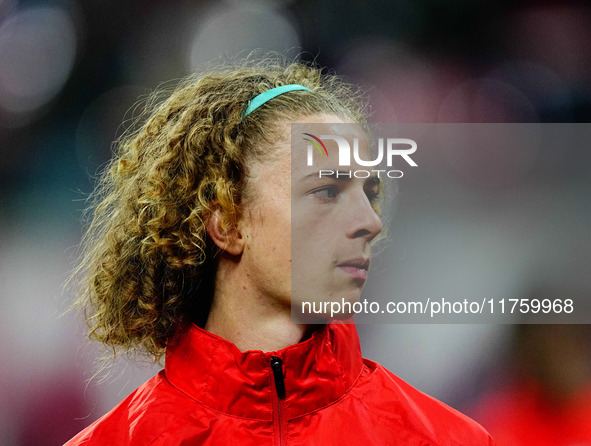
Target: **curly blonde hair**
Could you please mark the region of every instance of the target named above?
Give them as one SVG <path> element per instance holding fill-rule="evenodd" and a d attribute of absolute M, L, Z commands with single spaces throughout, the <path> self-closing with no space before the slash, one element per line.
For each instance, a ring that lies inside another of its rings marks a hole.
<path fill-rule="evenodd" d="M 272 143 L 277 137 L 273 123 L 316 114 L 329 114 L 364 124 L 365 106 L 359 91 L 336 76 L 312 65 L 267 59 L 254 62 L 246 60 L 185 78 L 164 101 L 157 101 L 163 92 L 155 93 L 147 102 L 142 117 L 144 124 L 120 138 L 115 147 L 115 155 L 101 175 L 90 206 L 91 222 L 83 239 L 82 261 L 72 277 L 79 287 L 76 305 L 84 309 L 90 337 L 116 349 L 144 351 L 157 360 L 163 355 L 168 340 L 181 332 L 191 322 L 204 325 L 210 308 L 215 267 L 213 245 L 206 233 L 206 222 L 214 201 L 223 210 L 228 226 L 239 217 L 243 190 L 247 180 L 249 163 L 270 158 L 263 142 Z M 300 84 L 313 90 L 284 93 L 268 102 L 243 119 L 243 113 L 250 99 L 265 91 L 285 84 Z"/>

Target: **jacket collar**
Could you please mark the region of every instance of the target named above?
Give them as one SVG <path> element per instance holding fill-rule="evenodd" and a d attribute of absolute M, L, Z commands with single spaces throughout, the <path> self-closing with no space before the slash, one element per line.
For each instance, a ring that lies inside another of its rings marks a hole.
<path fill-rule="evenodd" d="M 350 389 L 361 372 L 363 366 L 357 330 L 354 324 L 332 323 L 321 328 L 305 341 L 274 352 L 250 351 L 242 352 L 233 344 L 194 325 L 180 337 L 168 345 L 165 363 L 165 376 L 174 387 L 200 403 L 217 411 L 243 417 L 272 421 L 273 415 L 273 403 L 276 399 L 272 368 L 270 363 L 273 356 L 282 359 L 286 398 L 285 402 L 288 418 L 293 418 L 318 409 L 335 401 Z"/>

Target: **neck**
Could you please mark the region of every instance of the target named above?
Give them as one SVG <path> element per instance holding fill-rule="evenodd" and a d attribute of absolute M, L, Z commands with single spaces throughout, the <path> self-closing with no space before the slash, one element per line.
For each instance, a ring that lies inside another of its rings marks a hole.
<path fill-rule="evenodd" d="M 307 339 L 320 326 L 316 325 L 299 324 L 292 322 L 290 305 L 279 303 L 276 300 L 263 295 L 257 290 L 245 284 L 239 266 L 230 259 L 226 258 L 222 255 L 217 269 L 213 301 L 204 329 L 234 344 L 240 351 L 255 350 L 270 352 L 279 350 Z"/>

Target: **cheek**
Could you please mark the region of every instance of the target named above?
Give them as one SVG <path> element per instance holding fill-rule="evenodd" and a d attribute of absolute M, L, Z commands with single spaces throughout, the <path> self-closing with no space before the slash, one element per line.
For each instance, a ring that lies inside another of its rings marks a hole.
<path fill-rule="evenodd" d="M 330 270 L 335 253 L 338 249 L 338 228 L 331 224 L 325 219 L 319 218 L 305 220 L 305 222 L 294 227 L 292 245 L 292 258 L 294 277 L 307 277 L 307 280 L 312 280 L 319 277 L 325 277 Z"/>
<path fill-rule="evenodd" d="M 252 229 L 250 235 L 250 244 L 253 250 L 256 250 L 256 255 L 260 257 L 260 261 L 267 263 L 271 263 L 276 262 L 278 266 L 287 262 L 288 264 L 291 256 L 291 223 L 289 209 L 271 200 L 258 209 L 253 217 Z"/>
<path fill-rule="evenodd" d="M 309 209 L 302 207 L 299 212 L 295 212 L 293 218 L 293 247 L 313 245 L 318 245 L 319 248 L 325 247 L 329 248 L 328 244 L 333 243 L 338 237 L 342 230 L 339 223 L 339 219 L 335 218 L 334 212 L 326 211 L 323 210 L 319 211 L 315 208 Z"/>

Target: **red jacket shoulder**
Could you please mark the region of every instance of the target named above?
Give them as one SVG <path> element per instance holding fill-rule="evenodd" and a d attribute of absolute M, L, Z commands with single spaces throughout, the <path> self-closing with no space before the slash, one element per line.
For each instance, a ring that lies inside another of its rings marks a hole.
<path fill-rule="evenodd" d="M 97 445 L 115 444 L 119 445 L 148 444 L 156 438 L 181 416 L 193 412 L 198 406 L 197 404 L 169 384 L 162 371 L 139 387 L 113 409 L 67 442 L 64 446 Z"/>
<path fill-rule="evenodd" d="M 364 358 L 366 376 L 359 385 L 363 388 L 363 381 L 374 382 L 367 389 L 378 389 L 378 402 L 373 402 L 373 411 L 386 418 L 396 418 L 393 422 L 404 428 L 424 436 L 426 441 L 430 444 L 443 445 L 495 445 L 494 441 L 485 429 L 472 419 L 438 400 L 418 390 L 379 364 Z M 368 394 L 366 398 L 372 399 Z"/>

